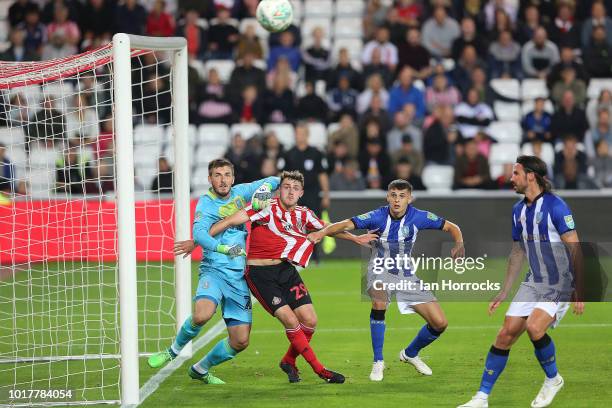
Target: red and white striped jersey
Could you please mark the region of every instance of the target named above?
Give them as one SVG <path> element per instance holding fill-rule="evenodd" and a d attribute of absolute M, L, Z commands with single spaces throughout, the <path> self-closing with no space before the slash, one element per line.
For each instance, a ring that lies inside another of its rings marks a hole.
<path fill-rule="evenodd" d="M 324 228 L 324 223 L 307 207 L 298 206 L 292 211 L 287 211 L 280 205 L 279 198 L 275 197 L 267 208 L 258 212 L 252 209 L 250 204 L 245 209 L 251 220 L 250 244 L 248 254 L 248 259 L 284 259 L 303 267 L 307 266 L 313 251 L 314 246 L 307 238 L 307 233 Z"/>

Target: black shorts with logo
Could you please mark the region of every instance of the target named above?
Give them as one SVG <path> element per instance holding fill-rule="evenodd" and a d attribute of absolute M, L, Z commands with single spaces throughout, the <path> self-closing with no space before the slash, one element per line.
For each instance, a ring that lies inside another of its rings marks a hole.
<path fill-rule="evenodd" d="M 284 260 L 281 264 L 266 266 L 247 266 L 245 276 L 248 285 L 252 293 L 267 311 L 272 315 L 282 306 L 287 305 L 293 309 L 303 305 L 312 303 L 310 295 L 298 272 L 292 264 Z"/>

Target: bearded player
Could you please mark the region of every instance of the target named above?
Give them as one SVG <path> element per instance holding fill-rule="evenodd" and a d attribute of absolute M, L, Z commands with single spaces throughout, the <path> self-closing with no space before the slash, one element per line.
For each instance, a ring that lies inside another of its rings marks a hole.
<path fill-rule="evenodd" d="M 270 177 L 252 183 L 233 186 L 234 180 L 234 167 L 227 159 L 218 159 L 210 162 L 208 167 L 211 189 L 198 200 L 193 225 L 193 241 L 177 242 L 175 249 L 175 255 L 188 254 L 197 245 L 202 246 L 204 255 L 199 267 L 199 281 L 194 300 L 194 312 L 182 325 L 172 345 L 167 349 L 152 355 L 147 362 L 152 368 L 158 368 L 176 357 L 187 343 L 197 336 L 201 329 L 212 317 L 220 304 L 229 336 L 219 341 L 202 360 L 190 367 L 188 372 L 189 376 L 208 384 L 223 384 L 224 382 L 210 373 L 208 369 L 233 358 L 247 347 L 248 343 L 252 319 L 251 302 L 248 287 L 244 279 L 246 229 L 242 226 L 221 233 L 213 233 L 209 230 L 212 224 L 244 208 L 252 198 L 251 206 L 263 208 L 271 197 L 271 192 L 279 186 L 279 177 Z"/>
<path fill-rule="evenodd" d="M 463 237 L 460 229 L 457 225 L 430 212 L 420 210 L 410 205 L 412 198 L 412 185 L 407 181 L 399 179 L 389 183 L 387 197 L 388 205 L 350 219 L 329 225 L 323 230 L 309 234 L 309 239 L 316 243 L 326 236 L 356 229 L 366 229 L 375 234 L 375 243 L 368 269 L 368 292 L 372 301 L 370 320 L 371 338 L 374 357 L 370 380 L 375 381 L 383 381 L 385 364 L 383 357 L 383 350 L 385 331 L 385 313 L 393 295 L 396 299 L 401 314 L 418 313 L 426 322 L 408 346 L 400 351 L 399 356 L 400 361 L 413 365 L 418 372 L 424 375 L 432 375 L 432 370 L 418 356 L 419 352 L 441 336 L 447 326 L 447 320 L 443 311 L 433 294 L 427 290 L 386 290 L 380 285 L 384 283 L 400 283 L 404 281 L 413 282 L 416 289 L 419 281 L 414 264 L 394 265 L 386 270 L 377 272 L 374 268 L 377 259 L 383 261 L 392 260 L 396 258 L 411 260 L 411 252 L 419 231 L 428 229 L 441 230 L 449 233 L 456 244 L 450 251 L 453 258 L 464 256 Z"/>
<path fill-rule="evenodd" d="M 324 223 L 307 207 L 296 206 L 298 201 L 304 193 L 304 177 L 299 171 L 285 172 L 281 174 L 280 196 L 274 199 L 266 209 L 259 212 L 250 206 L 213 225 L 210 231 L 213 235 L 242 225 L 250 220 L 252 222 L 247 267 L 245 274 L 246 280 L 252 292 L 268 313 L 277 318 L 284 325 L 290 344 L 289 349 L 281 361 L 280 367 L 288 376 L 290 382 L 300 382 L 299 373 L 296 366 L 296 359 L 300 354 L 309 363 L 315 373 L 321 378 L 330 383 L 342 383 L 346 380 L 343 375 L 327 369 L 319 361 L 309 343 L 314 333 L 317 319 L 309 292 L 295 267 L 306 267 L 313 252 L 314 244 L 307 239 L 307 232 L 324 228 Z M 375 237 L 367 234 L 358 237 L 347 233 L 339 233 L 336 237 L 346 239 L 362 245 L 366 245 Z"/>
<path fill-rule="evenodd" d="M 555 345 L 547 330 L 557 326 L 569 307 L 570 300 L 574 299 L 574 313 L 582 314 L 585 304 L 581 301 L 582 287 L 582 256 L 572 214 L 566 203 L 559 197 L 551 192 L 551 184 L 546 180 L 547 168 L 545 162 L 535 156 L 519 156 L 514 166 L 511 181 L 516 192 L 525 197 L 514 205 L 512 213 L 512 236 L 514 243 L 508 262 L 506 277 L 501 291 L 489 306 L 489 314 L 493 313 L 508 295 L 516 278 L 522 269 L 524 258 L 528 258 L 529 270 L 509 307 L 502 327 L 487 356 L 479 390 L 471 400 L 460 407 L 465 408 L 488 408 L 488 397 L 495 383 L 505 368 L 511 347 L 525 331 L 533 343 L 535 356 L 545 373 L 544 383 L 530 406 L 535 408 L 549 406 L 558 392 L 564 386 L 564 380 L 558 372 Z"/>

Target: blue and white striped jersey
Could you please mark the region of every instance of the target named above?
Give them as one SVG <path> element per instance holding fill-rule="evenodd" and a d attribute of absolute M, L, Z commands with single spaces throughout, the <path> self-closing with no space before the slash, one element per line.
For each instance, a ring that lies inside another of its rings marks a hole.
<path fill-rule="evenodd" d="M 357 229 L 366 229 L 378 235 L 379 239 L 376 244 L 373 256 L 388 258 L 394 258 L 398 255 L 403 258 L 405 256 L 411 259 L 411 252 L 419 230 L 430 229 L 442 229 L 445 223 L 444 219 L 430 212 L 421 210 L 409 205 L 404 216 L 396 219 L 392 217 L 389 210 L 389 206 L 384 206 L 364 214 L 352 217 L 351 220 Z M 407 270 L 403 270 L 404 276 L 414 275 L 413 267 L 409 267 Z M 393 274 L 398 273 L 401 271 L 387 271 Z"/>
<path fill-rule="evenodd" d="M 549 193 L 542 193 L 529 206 L 524 199 L 514 205 L 512 219 L 512 237 L 514 241 L 520 242 L 526 254 L 529 266 L 529 270 L 524 282 L 558 288 L 560 290 L 570 290 L 572 285 L 571 266 L 569 253 L 561 239 L 561 235 L 576 229 L 571 211 L 565 202 L 555 194 Z"/>

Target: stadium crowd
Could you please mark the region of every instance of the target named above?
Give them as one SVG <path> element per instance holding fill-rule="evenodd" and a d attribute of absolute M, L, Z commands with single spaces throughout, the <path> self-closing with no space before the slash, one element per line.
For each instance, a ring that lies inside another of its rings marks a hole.
<path fill-rule="evenodd" d="M 18 0 L 9 8 L 10 47 L 0 55 L 0 59 L 10 61 L 43 60 L 71 55 L 106 44 L 116 32 L 158 36 L 186 36 L 191 66 L 189 76 L 189 108 L 191 124 L 226 123 L 291 123 L 299 128 L 303 123 L 318 122 L 331 125 L 326 150 L 315 154 L 308 150 L 307 131 L 295 133 L 307 141 L 286 150 L 272 131 L 247 140 L 235 133 L 225 156 L 235 164 L 237 183 L 273 174 L 297 160 L 328 175 L 330 190 L 382 189 L 394 178 L 408 179 L 418 189 L 425 189 L 421 177 L 424 166 L 434 164 L 454 166 L 453 188 L 509 189 L 512 164 L 507 162 L 500 177 L 491 177 L 489 155 L 497 139 L 488 126 L 498 118 L 494 102 L 521 102 L 498 92 L 490 81 L 501 78 L 545 80 L 548 97 L 535 98 L 532 109 L 522 115 L 521 151 L 543 156 L 551 150 L 549 177 L 558 189 L 612 188 L 612 90 L 604 89 L 597 99 L 588 99 L 587 89 L 592 78 L 612 78 L 612 20 L 608 15 L 612 0 L 367 0 L 362 18 L 363 47 L 359 56 L 347 48 L 332 49 L 329 39 L 329 27 L 315 26 L 308 34 L 293 24 L 286 32 L 270 35 L 264 43 L 255 25 L 238 23 L 255 15 L 257 0 L 178 0 L 171 15 L 162 0 L 143 5 L 139 0 L 51 0 L 44 2 Z M 215 67 L 200 75 L 202 62 L 225 59 L 237 62 L 226 82 Z M 0 186 L 7 185 L 10 174 L 10 159 L 0 146 Z M 153 99 L 151 111 L 169 113 L 170 102 L 169 97 Z M 155 188 L 168 188 L 171 178 L 159 179 Z M 157 78 L 157 89 L 168 87 L 167 79 Z M 161 159 L 160 172 L 170 172 L 169 164 Z M 67 157 L 62 163 L 80 162 L 78 157 Z M 103 125 L 92 134 L 108 134 Z M 58 182 L 67 173 L 58 169 Z M 93 102 L 75 101 L 76 105 Z"/>

